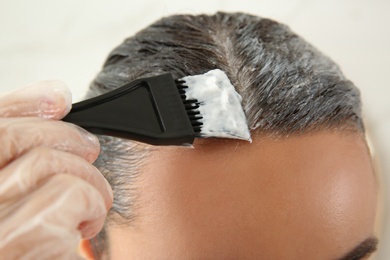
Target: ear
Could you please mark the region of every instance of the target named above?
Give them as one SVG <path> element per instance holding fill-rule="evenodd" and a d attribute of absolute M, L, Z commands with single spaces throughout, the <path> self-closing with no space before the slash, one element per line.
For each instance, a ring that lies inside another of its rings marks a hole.
<path fill-rule="evenodd" d="M 92 252 L 91 245 L 89 241 L 90 240 L 81 240 L 79 244 L 79 250 L 82 256 L 89 260 L 93 260 L 95 259 Z"/>

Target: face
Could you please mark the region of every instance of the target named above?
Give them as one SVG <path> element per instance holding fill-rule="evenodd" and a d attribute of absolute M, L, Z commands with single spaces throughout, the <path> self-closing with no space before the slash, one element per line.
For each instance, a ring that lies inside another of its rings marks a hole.
<path fill-rule="evenodd" d="M 360 245 L 360 249 L 371 243 L 366 239 L 374 236 L 374 228 L 377 194 L 377 187 L 369 153 L 363 138 L 356 133 L 321 132 L 313 134 L 279 139 L 262 136 L 252 136 L 253 143 L 235 140 L 199 139 L 194 143 L 194 149 L 177 147 L 162 147 L 151 153 L 136 184 L 138 205 L 134 222 L 131 226 L 113 226 L 108 229 L 112 259 L 283 259 L 351 259 L 344 256 Z"/>

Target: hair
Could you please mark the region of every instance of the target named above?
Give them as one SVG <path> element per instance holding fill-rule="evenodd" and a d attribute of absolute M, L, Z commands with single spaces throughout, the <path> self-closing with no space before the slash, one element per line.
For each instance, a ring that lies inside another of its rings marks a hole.
<path fill-rule="evenodd" d="M 190 75 L 201 74 L 213 69 L 220 69 L 225 72 L 237 91 L 242 97 L 242 105 L 247 117 L 248 125 L 252 132 L 270 134 L 274 136 L 287 136 L 322 130 L 349 130 L 365 133 L 362 121 L 360 95 L 359 90 L 345 78 L 337 65 L 300 37 L 294 33 L 286 26 L 271 20 L 242 13 L 218 13 L 212 15 L 177 15 L 163 18 L 126 40 L 109 54 L 102 70 L 91 84 L 88 96 L 95 96 L 122 86 L 138 78 L 158 75 L 169 72 L 177 79 Z M 136 192 L 130 183 L 139 175 L 143 160 L 153 148 L 133 141 L 104 136 L 99 136 L 103 150 L 95 164 L 112 186 L 114 193 L 114 202 L 108 216 L 108 223 L 131 225 L 135 215 Z M 92 241 L 95 257 L 99 258 L 109 249 L 105 229 Z"/>

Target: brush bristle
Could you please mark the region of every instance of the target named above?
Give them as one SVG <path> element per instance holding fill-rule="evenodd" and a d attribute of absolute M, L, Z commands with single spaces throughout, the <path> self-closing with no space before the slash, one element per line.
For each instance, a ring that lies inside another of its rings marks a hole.
<path fill-rule="evenodd" d="M 219 138 L 230 138 L 251 141 L 250 134 L 245 113 L 242 106 L 242 98 L 237 92 L 227 76 L 222 70 L 216 69 L 200 75 L 186 76 L 176 81 L 179 91 L 187 110 L 191 121 L 193 126 L 197 131 L 197 137 L 208 138 L 208 137 Z M 199 112 L 193 115 L 193 111 Z"/>
<path fill-rule="evenodd" d="M 198 100 L 194 99 L 187 99 L 187 97 L 185 94 L 185 89 L 189 87 L 183 84 L 186 82 L 180 79 L 179 80 L 175 80 L 175 82 L 182 100 L 184 106 L 186 110 L 196 136 L 199 136 L 202 128 L 203 123 L 201 121 L 203 118 L 199 110 L 198 109 L 200 104 L 199 104 Z"/>

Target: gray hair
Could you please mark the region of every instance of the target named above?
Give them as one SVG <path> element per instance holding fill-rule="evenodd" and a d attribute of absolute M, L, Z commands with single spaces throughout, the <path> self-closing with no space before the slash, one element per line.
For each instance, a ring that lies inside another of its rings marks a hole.
<path fill-rule="evenodd" d="M 286 136 L 321 130 L 350 130 L 365 133 L 361 115 L 360 91 L 345 78 L 337 65 L 300 37 L 294 33 L 286 26 L 271 20 L 241 13 L 217 13 L 213 15 L 177 15 L 163 18 L 126 40 L 111 52 L 101 71 L 91 85 L 88 96 L 95 96 L 119 87 L 138 78 L 158 75 L 169 71 L 177 79 L 190 75 L 201 74 L 213 69 L 220 69 L 225 72 L 243 99 L 243 107 L 248 119 L 248 124 L 252 131 L 279 136 Z M 136 199 L 136 192 L 132 187 L 131 183 L 140 173 L 143 158 L 147 157 L 151 147 L 127 140 L 101 136 L 102 152 L 95 164 L 109 181 L 114 191 L 114 203 L 109 215 L 109 221 L 131 224 L 131 220 L 135 217 L 134 206 Z M 94 249 L 97 259 L 101 256 L 102 250 L 108 250 L 104 231 L 92 241 L 97 242 Z"/>

